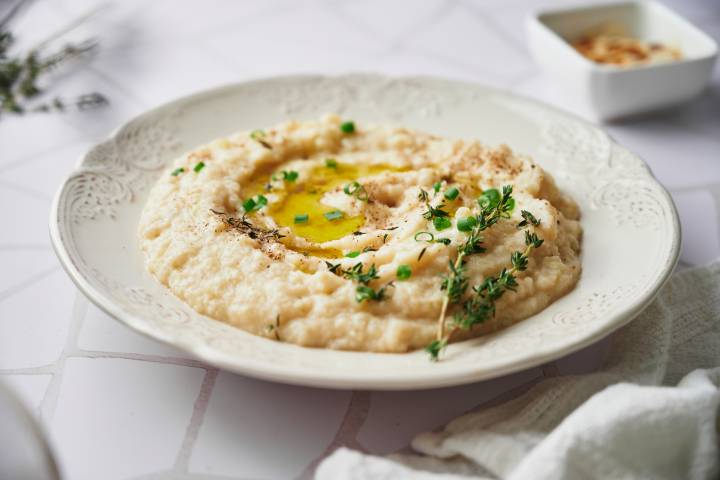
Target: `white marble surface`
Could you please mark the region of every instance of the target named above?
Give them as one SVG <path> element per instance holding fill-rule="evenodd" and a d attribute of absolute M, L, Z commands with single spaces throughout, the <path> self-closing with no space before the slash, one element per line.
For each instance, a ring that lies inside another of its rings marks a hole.
<path fill-rule="evenodd" d="M 396 393 L 342 392 L 278 385 L 216 371 L 173 349 L 138 336 L 102 313 L 77 292 L 51 252 L 46 225 L 51 196 L 80 154 L 129 117 L 176 96 L 218 84 L 279 73 L 377 71 L 392 74 L 431 74 L 493 84 L 567 108 L 560 95 L 547 85 L 525 50 L 522 17 L 544 3 L 530 0 L 331 1 L 311 0 L 229 1 L 125 0 L 112 2 L 73 36 L 97 35 L 103 49 L 86 67 L 70 75 L 57 74 L 57 90 L 69 95 L 94 90 L 107 94 L 112 103 L 105 109 L 79 114 L 17 117 L 0 120 L 0 300 L 0 379 L 10 385 L 46 428 L 65 478 L 242 479 L 309 478 L 317 461 L 341 444 L 379 454 L 404 449 L 415 433 L 438 426 L 461 413 L 528 386 L 542 376 L 590 371 L 603 355 L 603 342 L 557 362 L 496 380 L 442 390 Z M 680 268 L 720 257 L 720 74 L 716 68 L 712 87 L 703 98 L 684 108 L 606 127 L 615 138 L 642 156 L 676 199 L 685 235 Z M 100 3 L 92 0 L 37 0 L 18 23 L 16 30 L 24 45 L 29 45 Z M 715 0 L 674 0 L 667 3 L 717 39 L 720 35 L 720 4 Z"/>

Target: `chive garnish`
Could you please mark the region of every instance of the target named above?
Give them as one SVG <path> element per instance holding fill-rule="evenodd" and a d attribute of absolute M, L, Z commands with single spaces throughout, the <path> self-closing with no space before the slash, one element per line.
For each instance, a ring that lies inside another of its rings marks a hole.
<path fill-rule="evenodd" d="M 355 126 L 354 122 L 350 121 L 345 121 L 347 122 L 343 122 L 340 126 L 340 128 L 343 133 L 350 134 L 354 132 L 355 130 Z"/>
<path fill-rule="evenodd" d="M 462 232 L 470 232 L 477 224 L 477 217 L 472 216 L 462 218 L 457 221 L 457 229 Z"/>
<path fill-rule="evenodd" d="M 201 161 L 202 162 L 198 162 L 193 168 L 193 169 L 196 173 L 201 171 L 205 166 L 205 163 Z"/>
<path fill-rule="evenodd" d="M 259 210 L 267 204 L 267 198 L 262 195 L 257 195 L 256 197 L 250 198 L 246 200 L 242 203 L 243 208 L 246 213 L 250 213 Z"/>
<path fill-rule="evenodd" d="M 403 265 L 398 266 L 396 273 L 396 276 L 398 280 L 402 281 L 406 280 L 411 277 L 412 272 L 411 267 L 408 265 L 403 264 Z"/>
<path fill-rule="evenodd" d="M 449 200 L 454 200 L 458 197 L 460 192 L 459 191 L 457 187 L 451 187 L 451 188 L 445 191 L 444 193 L 444 197 Z"/>
<path fill-rule="evenodd" d="M 433 218 L 433 224 L 436 229 L 436 230 L 441 231 L 451 227 L 452 223 L 450 219 L 446 217 L 437 217 Z"/>
<path fill-rule="evenodd" d="M 414 239 L 419 242 L 424 241 L 429 243 L 433 242 L 434 238 L 434 234 L 428 231 L 420 231 L 415 234 Z"/>
<path fill-rule="evenodd" d="M 336 159 L 332 158 L 327 158 L 325 161 L 325 166 L 328 168 L 336 169 L 338 165 Z"/>
<path fill-rule="evenodd" d="M 178 167 L 180 168 L 177 168 L 171 172 L 171 176 L 178 176 L 179 174 L 184 172 L 186 170 L 182 167 Z"/>
<path fill-rule="evenodd" d="M 275 174 L 272 175 L 272 180 L 277 180 L 281 179 L 288 182 L 295 182 L 300 174 L 296 171 L 288 171 L 282 170 L 279 175 Z"/>
<path fill-rule="evenodd" d="M 500 192 L 496 189 L 492 188 L 486 190 L 478 197 L 477 202 L 481 209 L 493 209 L 500 203 L 501 197 Z"/>
<path fill-rule="evenodd" d="M 338 210 L 333 210 L 323 214 L 326 219 L 330 221 L 334 221 L 342 218 L 344 213 Z"/>
<path fill-rule="evenodd" d="M 343 191 L 346 195 L 353 196 L 359 200 L 364 201 L 368 201 L 368 194 L 364 186 L 356 181 L 352 182 L 344 185 Z"/>
<path fill-rule="evenodd" d="M 353 251 L 346 253 L 344 256 L 348 258 L 355 258 L 359 256 L 361 252 L 357 251 Z"/>
<path fill-rule="evenodd" d="M 309 219 L 309 215 L 307 214 L 298 214 L 294 216 L 294 223 L 297 224 L 303 223 L 307 223 Z"/>
<path fill-rule="evenodd" d="M 441 182 L 437 182 L 433 184 L 433 187 L 432 187 L 435 193 L 438 193 L 441 187 Z"/>

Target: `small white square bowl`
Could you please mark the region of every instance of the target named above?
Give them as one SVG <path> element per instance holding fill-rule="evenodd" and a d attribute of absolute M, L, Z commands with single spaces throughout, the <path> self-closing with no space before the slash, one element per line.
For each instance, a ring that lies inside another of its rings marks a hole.
<path fill-rule="evenodd" d="M 542 10 L 528 16 L 526 24 L 529 47 L 536 60 L 544 70 L 548 80 L 561 91 L 563 96 L 583 112 L 601 121 L 612 120 L 673 106 L 689 100 L 701 93 L 709 82 L 718 53 L 718 46 L 714 40 L 686 20 L 663 5 L 652 1 L 635 0 L 552 10 Z M 608 28 L 623 29 L 625 34 L 649 42 L 655 42 L 678 48 L 682 53 L 682 59 L 669 62 L 623 67 L 596 63 L 584 57 L 572 47 L 571 42 L 584 35 L 601 32 Z"/>

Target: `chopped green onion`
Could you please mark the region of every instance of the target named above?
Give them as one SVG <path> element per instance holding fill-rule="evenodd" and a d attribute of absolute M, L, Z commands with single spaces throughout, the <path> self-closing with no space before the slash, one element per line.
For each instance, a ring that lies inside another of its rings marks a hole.
<path fill-rule="evenodd" d="M 288 182 L 295 182 L 300 174 L 296 171 L 286 171 L 284 170 L 280 172 L 280 176 L 275 175 L 275 173 L 272 177 L 271 176 L 272 180 L 276 180 L 281 179 Z"/>
<path fill-rule="evenodd" d="M 437 182 L 433 184 L 433 187 L 432 187 L 435 193 L 438 193 L 441 187 L 441 182 Z"/>
<path fill-rule="evenodd" d="M 479 206 L 483 209 L 488 208 L 494 208 L 500 203 L 501 199 L 501 194 L 497 189 L 492 188 L 485 191 L 479 196 L 478 201 Z"/>
<path fill-rule="evenodd" d="M 356 181 L 352 182 L 344 185 L 343 189 L 344 193 L 351 196 L 355 196 L 357 198 L 362 201 L 368 201 L 368 195 L 365 187 Z"/>
<path fill-rule="evenodd" d="M 345 257 L 351 258 L 355 258 L 359 256 L 361 252 L 357 251 L 352 251 L 345 254 Z"/>
<path fill-rule="evenodd" d="M 447 246 L 448 245 L 450 245 L 451 241 L 449 238 L 437 238 L 435 241 L 435 243 L 441 243 Z"/>
<path fill-rule="evenodd" d="M 459 191 L 457 187 L 451 187 L 451 188 L 445 191 L 444 193 L 444 197 L 449 200 L 455 200 L 458 196 L 460 192 Z"/>
<path fill-rule="evenodd" d="M 354 122 L 350 121 L 346 121 L 340 125 L 340 128 L 343 133 L 349 134 L 354 132 L 355 130 L 355 126 Z"/>
<path fill-rule="evenodd" d="M 441 231 L 451 227 L 452 223 L 450 219 L 446 217 L 437 217 L 433 218 L 433 224 L 436 229 L 436 230 Z"/>
<path fill-rule="evenodd" d="M 360 184 L 356 181 L 352 182 L 345 185 L 344 184 L 343 190 L 345 194 L 349 195 L 353 195 L 357 190 L 360 186 Z"/>
<path fill-rule="evenodd" d="M 397 279 L 403 281 L 403 280 L 407 280 L 411 276 L 412 272 L 411 267 L 408 265 L 401 265 L 397 267 L 396 275 Z"/>
<path fill-rule="evenodd" d="M 193 169 L 196 173 L 201 171 L 205 166 L 205 163 L 201 161 L 196 164 Z"/>
<path fill-rule="evenodd" d="M 325 160 L 325 165 L 327 168 L 331 168 L 336 169 L 338 165 L 337 160 L 333 158 L 329 158 Z"/>
<path fill-rule="evenodd" d="M 180 168 L 177 168 L 171 172 L 171 176 L 178 176 L 179 174 L 184 172 L 186 170 L 182 167 L 178 167 Z"/>
<path fill-rule="evenodd" d="M 343 217 L 343 213 L 341 211 L 337 210 L 332 210 L 334 211 L 327 212 L 323 214 L 326 219 L 330 221 L 332 221 L 340 219 Z"/>
<path fill-rule="evenodd" d="M 414 239 L 416 241 L 421 242 L 419 241 L 424 241 L 429 243 L 434 241 L 434 234 L 428 231 L 420 231 L 415 234 Z"/>
<path fill-rule="evenodd" d="M 259 210 L 267 204 L 267 198 L 262 195 L 257 195 L 256 197 L 245 200 L 242 205 L 245 212 L 250 213 Z"/>
<path fill-rule="evenodd" d="M 303 223 L 307 223 L 309 219 L 309 215 L 307 214 L 298 214 L 294 216 L 294 223 L 297 224 Z"/>
<path fill-rule="evenodd" d="M 468 232 L 472 230 L 477 224 L 477 219 L 473 215 L 468 217 L 462 218 L 457 221 L 457 229 L 462 232 Z"/>

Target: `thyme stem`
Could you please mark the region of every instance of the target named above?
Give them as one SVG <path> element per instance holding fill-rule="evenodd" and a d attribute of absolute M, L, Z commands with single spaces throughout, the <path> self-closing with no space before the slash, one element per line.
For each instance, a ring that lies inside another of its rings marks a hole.
<path fill-rule="evenodd" d="M 447 294 L 444 296 L 442 305 L 438 320 L 437 340 L 442 340 L 446 334 L 444 332 L 445 328 L 445 318 L 451 295 L 451 293 L 456 286 L 457 276 L 451 274 L 447 280 Z M 457 271 L 461 268 L 465 255 L 464 251 L 460 251 L 454 265 L 453 271 Z"/>

